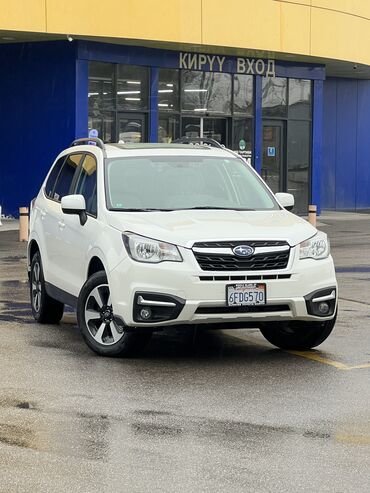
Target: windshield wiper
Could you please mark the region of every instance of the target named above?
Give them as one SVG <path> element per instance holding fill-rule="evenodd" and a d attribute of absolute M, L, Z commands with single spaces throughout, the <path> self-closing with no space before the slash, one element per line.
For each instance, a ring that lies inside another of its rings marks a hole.
<path fill-rule="evenodd" d="M 175 209 L 178 210 L 226 210 L 245 211 L 253 211 L 256 209 L 244 208 L 225 207 L 211 206 L 196 206 L 194 207 L 185 208 Z"/>
<path fill-rule="evenodd" d="M 173 209 L 166 209 L 148 208 L 127 208 L 123 209 L 119 208 L 115 208 L 110 210 L 124 212 L 146 212 L 165 211 L 173 211 Z"/>

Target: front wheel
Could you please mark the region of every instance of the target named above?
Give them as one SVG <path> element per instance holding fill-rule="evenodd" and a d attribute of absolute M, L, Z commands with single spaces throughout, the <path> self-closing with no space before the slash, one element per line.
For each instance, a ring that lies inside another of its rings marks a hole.
<path fill-rule="evenodd" d="M 89 347 L 98 354 L 104 356 L 124 356 L 128 357 L 137 355 L 142 351 L 149 341 L 151 337 L 151 332 L 128 332 L 120 325 L 116 323 L 112 306 L 109 286 L 105 272 L 101 271 L 92 275 L 85 283 L 81 290 L 78 301 L 77 312 L 78 323 L 82 336 Z"/>
<path fill-rule="evenodd" d="M 263 336 L 272 344 L 282 349 L 289 350 L 308 350 L 319 345 L 326 340 L 334 328 L 336 320 L 336 314 L 335 317 L 331 320 L 319 322 L 303 321 L 277 322 L 268 323 L 268 322 L 261 324 L 260 329 Z"/>

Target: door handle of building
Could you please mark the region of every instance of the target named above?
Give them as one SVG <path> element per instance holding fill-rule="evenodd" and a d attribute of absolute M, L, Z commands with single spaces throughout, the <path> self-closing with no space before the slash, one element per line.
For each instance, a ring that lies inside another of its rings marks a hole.
<path fill-rule="evenodd" d="M 58 221 L 59 230 L 60 228 L 61 230 L 65 228 L 65 223 L 62 221 Z"/>

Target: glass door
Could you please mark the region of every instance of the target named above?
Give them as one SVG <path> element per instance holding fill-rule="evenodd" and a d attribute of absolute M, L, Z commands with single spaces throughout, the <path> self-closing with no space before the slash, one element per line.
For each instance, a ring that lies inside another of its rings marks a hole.
<path fill-rule="evenodd" d="M 227 144 L 227 120 L 224 118 L 214 118 L 202 117 L 203 121 L 203 137 L 211 138 L 222 144 L 226 146 Z"/>
<path fill-rule="evenodd" d="M 222 144 L 227 145 L 227 118 L 195 117 L 182 117 L 182 130 L 181 134 L 183 137 L 196 138 L 211 138 Z"/>
<path fill-rule="evenodd" d="M 119 113 L 117 119 L 117 142 L 122 143 L 138 143 L 146 141 L 146 118 L 144 114 L 128 113 Z"/>
<path fill-rule="evenodd" d="M 285 124 L 283 121 L 265 120 L 263 123 L 263 147 L 262 170 L 262 177 L 274 193 L 285 191 L 284 154 L 283 145 L 284 147 Z"/>

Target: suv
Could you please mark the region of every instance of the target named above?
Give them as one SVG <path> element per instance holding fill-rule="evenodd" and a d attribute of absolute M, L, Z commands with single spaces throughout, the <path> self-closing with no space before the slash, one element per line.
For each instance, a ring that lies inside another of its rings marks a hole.
<path fill-rule="evenodd" d="M 105 144 L 99 139 L 88 138 L 75 141 L 58 156 L 31 207 L 28 264 L 32 312 L 39 323 L 59 323 L 65 304 L 77 308 L 78 325 L 88 346 L 98 354 L 110 356 L 129 355 L 143 347 L 153 332 L 168 327 L 200 325 L 211 328 L 239 328 L 258 327 L 267 340 L 280 348 L 305 350 L 318 345 L 326 339 L 334 327 L 337 309 L 337 283 L 327 235 L 288 211 L 295 203 L 292 195 L 279 193 L 274 195 L 257 173 L 238 155 L 220 146 L 177 144 Z"/>

